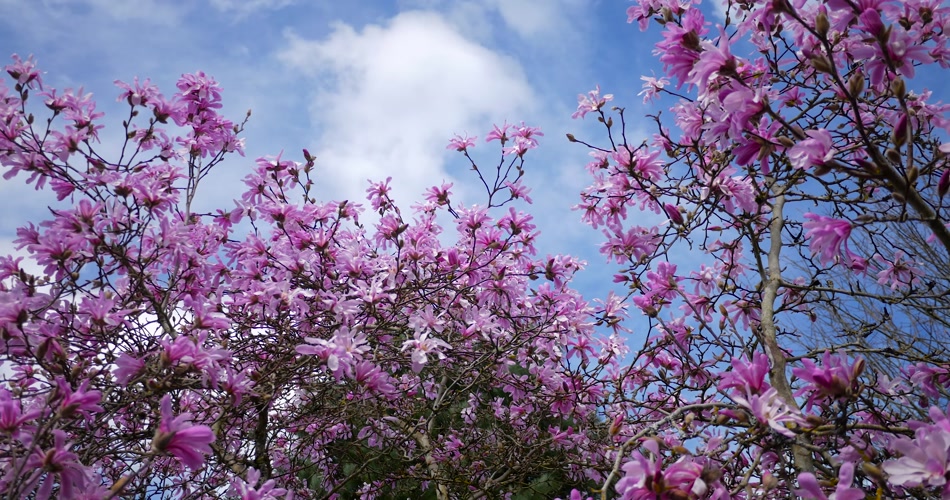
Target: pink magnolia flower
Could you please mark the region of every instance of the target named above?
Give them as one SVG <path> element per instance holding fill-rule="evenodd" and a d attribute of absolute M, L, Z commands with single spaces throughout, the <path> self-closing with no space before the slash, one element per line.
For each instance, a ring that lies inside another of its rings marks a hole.
<path fill-rule="evenodd" d="M 101 401 L 101 392 L 94 390 L 90 391 L 88 388 L 90 381 L 86 380 L 81 383 L 78 389 L 74 391 L 65 379 L 59 378 L 57 381 L 57 392 L 62 398 L 59 410 L 59 415 L 65 418 L 72 418 L 77 414 L 81 415 L 87 420 L 91 418 L 91 413 L 102 412 L 103 408 L 97 404 Z"/>
<path fill-rule="evenodd" d="M 823 356 L 821 366 L 816 365 L 811 359 L 802 359 L 802 367 L 793 369 L 793 375 L 808 382 L 796 395 L 809 393 L 805 408 L 809 410 L 815 402 L 828 398 L 833 399 L 845 397 L 854 393 L 858 388 L 858 378 L 863 371 L 865 364 L 864 360 L 860 357 L 851 364 L 845 354 L 834 354 L 826 351 Z"/>
<path fill-rule="evenodd" d="M 805 131 L 808 138 L 798 142 L 787 153 L 789 160 L 793 168 L 802 169 L 807 169 L 814 166 L 820 166 L 833 159 L 835 154 L 835 150 L 832 144 L 832 139 L 830 133 L 825 129 L 818 129 Z"/>
<path fill-rule="evenodd" d="M 256 486 L 260 479 L 261 473 L 254 468 L 249 468 L 246 473 L 246 480 L 236 477 L 231 480 L 229 492 L 230 494 L 238 497 L 242 500 L 275 500 L 283 498 L 287 495 L 287 490 L 283 488 L 277 488 L 275 479 L 271 479 L 258 486 Z"/>
<path fill-rule="evenodd" d="M 854 464 L 850 462 L 844 464 L 840 467 L 837 485 L 835 491 L 827 495 L 822 489 L 814 475 L 810 473 L 801 473 L 798 478 L 800 489 L 796 490 L 795 494 L 804 499 L 811 500 L 864 500 L 866 496 L 862 489 L 851 487 L 854 477 Z"/>
<path fill-rule="evenodd" d="M 462 136 L 457 134 L 451 139 L 445 149 L 453 149 L 460 152 L 464 152 L 469 148 L 475 146 L 475 142 L 478 137 L 468 136 Z"/>
<path fill-rule="evenodd" d="M 113 370 L 113 374 L 120 385 L 125 386 L 143 371 L 145 367 L 144 360 L 136 358 L 127 353 L 122 353 L 115 361 L 116 368 Z"/>
<path fill-rule="evenodd" d="M 26 88 L 33 89 L 38 87 L 42 89 L 41 72 L 36 68 L 36 64 L 31 54 L 24 62 L 17 54 L 13 54 L 12 58 L 14 62 L 3 69 L 20 85 Z"/>
<path fill-rule="evenodd" d="M 885 462 L 881 468 L 889 475 L 888 480 L 891 484 L 907 487 L 926 486 L 930 487 L 943 486 L 944 495 L 950 494 L 950 488 L 947 484 L 947 475 L 950 470 L 950 431 L 938 425 L 917 428 L 914 439 L 900 437 L 891 442 L 889 447 L 892 451 L 902 454 L 901 458 Z"/>
<path fill-rule="evenodd" d="M 449 344 L 437 338 L 429 336 L 429 332 L 422 332 L 416 331 L 413 339 L 404 342 L 401 351 L 405 352 L 408 348 L 412 350 L 411 354 L 412 366 L 413 371 L 417 373 L 421 371 L 423 367 L 428 361 L 429 354 L 434 355 L 439 359 L 445 359 L 445 355 L 441 350 L 452 348 Z"/>
<path fill-rule="evenodd" d="M 641 92 L 637 95 L 643 95 L 643 103 L 645 104 L 657 98 L 660 91 L 664 89 L 670 82 L 667 78 L 663 77 L 658 78 L 651 76 L 641 76 L 641 78 L 644 82 Z"/>
<path fill-rule="evenodd" d="M 47 473 L 32 498 L 39 499 L 47 499 L 51 497 L 54 487 L 58 483 L 59 488 L 57 498 L 71 499 L 76 498 L 91 486 L 90 481 L 93 476 L 91 469 L 80 462 L 78 455 L 70 450 L 72 443 L 67 442 L 68 435 L 60 429 L 56 429 L 52 431 L 54 438 L 54 447 L 45 451 L 37 448 L 27 461 L 27 470 L 33 469 L 34 481 L 38 481 L 42 472 Z"/>
<path fill-rule="evenodd" d="M 589 91 L 587 95 L 581 94 L 578 95 L 578 105 L 577 109 L 572 115 L 573 119 L 582 118 L 588 113 L 600 111 L 607 102 L 613 100 L 613 94 L 600 95 L 601 90 L 598 84 L 594 90 Z"/>
<path fill-rule="evenodd" d="M 362 359 L 364 355 L 371 350 L 364 332 L 352 330 L 344 326 L 339 328 L 329 340 L 310 337 L 305 338 L 306 344 L 299 345 L 296 349 L 300 354 L 315 355 L 325 360 L 328 369 L 332 371 L 338 381 L 343 375 L 352 376 L 352 367 Z"/>
<path fill-rule="evenodd" d="M 718 484 L 709 484 L 704 476 L 704 464 L 691 457 L 682 457 L 664 470 L 658 441 L 649 438 L 642 445 L 648 452 L 649 457 L 640 452 L 636 453 L 633 459 L 622 466 L 625 476 L 618 481 L 615 487 L 621 498 L 627 500 L 642 500 L 676 498 L 726 498 L 729 494 Z"/>
<path fill-rule="evenodd" d="M 530 204 L 534 201 L 529 195 L 531 189 L 523 184 L 521 180 L 519 179 L 514 182 L 506 181 L 504 185 L 509 189 L 510 196 L 514 199 L 521 199 Z"/>
<path fill-rule="evenodd" d="M 853 226 L 848 221 L 806 212 L 803 216 L 809 220 L 802 225 L 806 231 L 805 237 L 811 240 L 810 245 L 812 255 L 820 254 L 820 262 L 824 265 L 836 264 L 841 257 L 847 265 L 858 272 L 866 269 L 867 265 L 865 260 L 849 250 L 847 242 Z"/>
<path fill-rule="evenodd" d="M 35 419 L 43 414 L 42 410 L 36 409 L 28 411 L 24 413 L 19 399 L 15 399 L 12 393 L 5 389 L 0 389 L 0 432 L 4 433 L 8 433 L 16 436 L 24 424 Z"/>
<path fill-rule="evenodd" d="M 795 433 L 785 424 L 791 424 L 803 427 L 806 423 L 799 411 L 792 409 L 779 395 L 775 388 L 770 387 L 760 395 L 750 394 L 743 396 L 735 394 L 731 395 L 732 399 L 741 406 L 748 410 L 755 417 L 757 421 L 768 426 L 778 433 L 788 437 L 795 437 Z"/>
<path fill-rule="evenodd" d="M 508 129 L 512 126 L 505 122 L 499 127 L 497 124 L 493 126 L 493 130 L 486 135 L 485 141 L 490 142 L 493 140 L 499 140 L 503 147 L 509 138 L 507 134 Z"/>
<path fill-rule="evenodd" d="M 911 33 L 894 24 L 889 26 L 886 32 L 888 38 L 886 44 L 872 43 L 854 45 L 851 50 L 851 54 L 856 58 L 861 59 L 869 74 L 871 84 L 879 89 L 895 76 L 891 73 L 890 68 L 895 68 L 898 73 L 908 78 L 913 78 L 915 74 L 915 63 L 929 64 L 935 61 L 930 54 L 930 49 L 919 40 L 919 36 Z M 877 9 L 866 9 L 859 17 L 861 27 L 877 36 L 882 35 L 885 28 Z"/>
<path fill-rule="evenodd" d="M 755 394 L 759 394 L 769 387 L 765 381 L 765 377 L 768 373 L 770 368 L 769 360 L 765 354 L 756 352 L 750 361 L 747 357 L 735 358 L 731 361 L 732 371 L 722 373 L 720 382 L 718 386 L 720 390 L 738 389 L 742 392 Z"/>
<path fill-rule="evenodd" d="M 215 436 L 211 428 L 205 425 L 191 425 L 191 413 L 183 413 L 176 417 L 173 415 L 170 395 L 166 394 L 161 401 L 161 412 L 162 418 L 153 438 L 152 443 L 153 450 L 159 453 L 166 453 L 175 457 L 192 470 L 200 468 L 204 461 L 203 455 L 211 453 L 210 444 L 215 441 Z"/>
<path fill-rule="evenodd" d="M 877 282 L 885 287 L 889 285 L 892 292 L 898 288 L 906 288 L 920 282 L 919 276 L 923 276 L 924 272 L 915 266 L 915 262 L 911 259 L 901 250 L 897 250 L 894 255 L 892 260 L 888 260 L 879 254 L 875 256 L 884 268 L 876 274 L 878 278 Z"/>

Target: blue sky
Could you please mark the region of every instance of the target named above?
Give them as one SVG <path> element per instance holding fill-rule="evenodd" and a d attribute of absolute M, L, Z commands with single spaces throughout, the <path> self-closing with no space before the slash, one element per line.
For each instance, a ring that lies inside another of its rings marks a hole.
<path fill-rule="evenodd" d="M 318 157 L 320 193 L 327 198 L 364 200 L 365 180 L 392 177 L 398 202 L 407 209 L 427 186 L 454 181 L 457 203 L 482 203 L 477 182 L 460 155 L 444 147 L 455 132 L 480 136 L 475 158 L 485 166 L 497 160 L 497 143 L 485 144 L 482 139 L 493 123 L 525 121 L 544 130 L 540 149 L 530 154 L 525 180 L 536 203 L 530 208 L 541 230 L 540 253 L 573 253 L 597 268 L 577 283 L 594 295 L 605 294 L 611 273 L 596 249 L 601 235 L 579 223 L 579 213 L 569 210 L 590 180 L 583 168 L 588 160 L 586 148 L 566 142 L 565 132 L 599 140 L 605 136 L 596 123 L 571 120 L 578 96 L 598 84 L 617 95 L 617 102 L 641 116 L 640 75 L 659 72 L 651 54 L 657 32 L 641 34 L 635 25 L 626 24 L 625 1 L 553 0 L 411 0 L 346 2 L 277 0 L 138 1 L 88 0 L 0 1 L 0 45 L 6 54 L 34 55 L 44 73 L 45 84 L 57 88 L 82 86 L 96 96 L 100 110 L 106 112 L 102 149 L 118 148 L 120 122 L 127 110 L 114 99 L 118 92 L 112 81 L 149 77 L 168 95 L 180 74 L 201 70 L 215 77 L 224 90 L 225 115 L 238 122 L 249 108 L 254 111 L 246 129 L 246 158 L 232 156 L 203 187 L 204 208 L 228 206 L 244 187 L 240 182 L 258 156 L 280 154 L 302 161 L 301 148 L 307 148 Z M 0 182 L 0 250 L 9 251 L 13 228 L 27 220 L 43 217 L 50 197 L 24 189 L 21 178 Z"/>
<path fill-rule="evenodd" d="M 642 105 L 640 76 L 661 74 L 652 49 L 660 34 L 656 27 L 645 33 L 626 22 L 627 0 L 380 0 L 354 1 L 258 0 L 0 0 L 0 53 L 35 56 L 48 86 L 59 88 L 82 86 L 97 97 L 100 110 L 107 112 L 100 150 L 117 150 L 121 136 L 119 126 L 128 108 L 116 101 L 115 79 L 151 78 L 168 95 L 181 74 L 201 70 L 215 77 L 224 90 L 224 115 L 238 122 L 249 108 L 253 113 L 245 131 L 247 157 L 232 156 L 203 184 L 199 209 L 228 208 L 244 189 L 241 181 L 258 157 L 279 153 L 302 162 L 302 147 L 317 155 L 319 194 L 326 199 L 364 200 L 367 179 L 380 180 L 392 175 L 396 200 L 406 211 L 428 186 L 454 181 L 455 203 L 484 203 L 477 180 L 460 154 L 444 148 L 455 132 L 480 136 L 474 155 L 482 166 L 493 165 L 498 156 L 497 143 L 485 144 L 483 138 L 494 123 L 522 121 L 542 128 L 541 148 L 530 153 L 524 182 L 532 188 L 533 206 L 528 208 L 542 232 L 539 253 L 569 253 L 588 261 L 590 267 L 575 283 L 589 299 L 607 294 L 615 266 L 606 264 L 597 250 L 603 235 L 579 223 L 580 213 L 570 210 L 591 180 L 584 168 L 589 159 L 585 147 L 567 142 L 566 132 L 604 145 L 606 135 L 595 120 L 571 120 L 578 96 L 598 84 L 628 111 L 628 138 L 635 143 L 653 132 L 654 124 L 642 116 L 662 110 L 661 104 Z M 50 196 L 23 188 L 23 178 L 0 182 L 0 252 L 10 252 L 14 227 L 46 217 Z"/>

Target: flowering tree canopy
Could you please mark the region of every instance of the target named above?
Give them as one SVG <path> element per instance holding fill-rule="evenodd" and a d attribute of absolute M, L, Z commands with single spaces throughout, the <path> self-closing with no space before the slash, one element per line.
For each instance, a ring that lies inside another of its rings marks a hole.
<path fill-rule="evenodd" d="M 631 116 L 598 88 L 580 97 L 575 119 L 598 118 L 604 138 L 567 138 L 590 149 L 592 183 L 576 207 L 583 220 L 603 235 L 602 254 L 619 268 L 613 281 L 626 291 L 587 301 L 570 284 L 583 263 L 566 255 L 540 255 L 533 218 L 517 208 L 532 201 L 522 175 L 542 131 L 523 124 L 495 126 L 484 139 L 502 150 L 497 164 L 483 166 L 474 137 L 456 136 L 447 145 L 467 160 L 486 190 L 482 205 L 454 205 L 449 183 L 431 187 L 408 211 L 390 196 L 389 180 L 371 180 L 365 203 L 314 199 L 315 158 L 305 149 L 299 162 L 281 156 L 258 159 L 234 205 L 206 213 L 195 209 L 209 171 L 243 149 L 242 124 L 223 118 L 221 88 L 205 74 L 184 75 L 169 98 L 148 81 L 116 82 L 129 111 L 117 155 L 97 153 L 104 117 L 83 91 L 49 89 L 32 60 L 15 57 L 0 92 L 0 161 L 4 177 L 54 192 L 59 201 L 46 220 L 25 223 L 16 232 L 21 256 L 0 256 L 0 492 L 8 498 L 471 498 L 621 498 L 625 499 L 947 497 L 950 464 L 950 363 L 938 342 L 919 344 L 873 338 L 886 325 L 871 317 L 841 335 L 812 342 L 801 335 L 828 309 L 860 303 L 886 311 L 901 303 L 902 321 L 941 318 L 929 311 L 947 307 L 945 281 L 927 277 L 924 254 L 950 251 L 950 208 L 942 204 L 950 185 L 947 107 L 911 80 L 922 67 L 946 69 L 950 8 L 932 0 L 730 0 L 724 22 L 709 21 L 694 1 L 640 0 L 627 13 L 644 30 L 654 21 L 664 30 L 655 50 L 667 74 L 644 79 L 645 101 L 671 102 L 670 118 L 656 113 L 653 139 L 628 138 Z M 893 237 L 895 226 L 928 234 L 916 248 Z M 880 371 L 874 357 L 898 368 Z M 628 333 L 646 333 L 636 346 Z"/>

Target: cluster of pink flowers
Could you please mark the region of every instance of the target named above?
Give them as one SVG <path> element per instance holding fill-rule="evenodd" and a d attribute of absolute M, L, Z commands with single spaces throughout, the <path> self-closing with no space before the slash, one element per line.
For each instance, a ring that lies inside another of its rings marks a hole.
<path fill-rule="evenodd" d="M 286 497 L 495 497 L 543 490 L 579 500 L 591 493 L 633 499 L 815 498 L 918 497 L 950 494 L 950 422 L 944 413 L 950 368 L 927 343 L 871 344 L 863 329 L 815 344 L 800 334 L 829 310 L 866 300 L 871 334 L 890 326 L 889 305 L 931 303 L 946 295 L 921 263 L 929 251 L 888 238 L 889 224 L 913 223 L 932 231 L 935 250 L 950 249 L 950 209 L 942 204 L 950 179 L 940 161 L 950 149 L 935 138 L 950 130 L 949 108 L 913 88 L 912 78 L 931 66 L 950 67 L 945 33 L 950 9 L 932 0 L 734 1 L 726 25 L 713 28 L 696 1 L 640 0 L 627 13 L 645 30 L 654 19 L 665 29 L 655 49 L 665 75 L 644 78 L 645 104 L 669 104 L 674 131 L 656 114 L 658 132 L 650 141 L 634 146 L 625 135 L 624 108 L 605 109 L 614 96 L 597 88 L 579 96 L 575 118 L 596 115 L 608 135 L 602 146 L 591 146 L 591 185 L 581 193 L 581 219 L 604 234 L 600 252 L 619 268 L 613 281 L 624 288 L 588 303 L 570 284 L 584 263 L 564 254 L 539 257 L 537 223 L 521 209 L 532 202 L 525 163 L 544 135 L 538 127 L 502 123 L 484 137 L 502 152 L 495 165 L 480 165 L 474 136 L 457 135 L 447 142 L 486 188 L 484 205 L 457 205 L 449 182 L 431 186 L 409 213 L 391 198 L 390 180 L 369 182 L 366 205 L 313 199 L 315 156 L 262 158 L 253 163 L 236 204 L 203 214 L 192 210 L 203 177 L 232 153 L 242 154 L 241 124 L 224 118 L 221 87 L 203 72 L 183 76 L 167 99 L 149 80 L 116 83 L 133 119 L 124 124 L 126 154 L 113 162 L 95 151 L 104 118 L 88 92 L 46 88 L 33 60 L 16 57 L 5 69 L 13 87 L 0 86 L 0 163 L 5 178 L 52 190 L 59 200 L 47 219 L 19 227 L 15 245 L 42 270 L 35 276 L 23 257 L 0 256 L 0 444 L 0 495 L 10 498 L 94 498 L 146 496 L 157 489 L 182 499 L 222 495 L 250 500 Z"/>

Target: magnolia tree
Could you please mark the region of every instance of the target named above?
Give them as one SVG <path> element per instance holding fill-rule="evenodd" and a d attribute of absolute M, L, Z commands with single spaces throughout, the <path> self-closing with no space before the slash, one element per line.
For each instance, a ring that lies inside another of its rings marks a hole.
<path fill-rule="evenodd" d="M 949 497 L 950 421 L 945 413 L 949 361 L 940 345 L 946 330 L 927 328 L 932 343 L 914 345 L 893 335 L 883 341 L 867 341 L 887 325 L 874 319 L 900 303 L 903 325 L 935 318 L 931 310 L 947 307 L 945 280 L 928 277 L 918 261 L 945 260 L 950 246 L 950 212 L 942 200 L 950 187 L 949 145 L 939 139 L 948 131 L 947 107 L 907 82 L 925 67 L 932 74 L 950 63 L 945 30 L 950 24 L 950 8 L 933 1 L 729 1 L 725 21 L 714 26 L 691 2 L 643 0 L 627 12 L 645 30 L 654 20 L 664 31 L 655 51 L 666 72 L 662 78 L 645 78 L 644 100 L 672 101 L 669 117 L 652 116 L 657 131 L 650 141 L 632 144 L 626 134 L 631 118 L 598 89 L 581 98 L 577 116 L 594 115 L 606 126 L 607 141 L 569 139 L 589 146 L 593 159 L 588 168 L 596 182 L 582 193 L 583 218 L 606 235 L 603 253 L 625 267 L 614 279 L 629 286 L 628 301 L 648 318 L 650 336 L 623 369 L 612 371 L 605 413 L 616 416 L 614 464 L 603 483 L 602 497 L 615 492 L 625 498 L 784 498 Z M 799 334 L 831 309 L 858 303 L 883 312 L 843 327 L 851 332 L 823 343 L 801 342 Z M 867 355 L 899 367 L 884 374 L 868 368 Z M 911 245 L 894 227 L 908 227 L 927 236 Z M 663 223 L 638 225 L 643 212 L 655 212 Z"/>
<path fill-rule="evenodd" d="M 485 138 L 502 149 L 490 167 L 479 159 L 474 138 L 456 136 L 448 146 L 462 154 L 486 189 L 481 206 L 453 205 L 449 185 L 435 186 L 407 211 L 390 197 L 389 181 L 369 183 L 366 203 L 315 200 L 316 159 L 304 149 L 300 163 L 279 157 L 258 160 L 236 204 L 209 213 L 197 209 L 208 173 L 242 147 L 241 126 L 222 117 L 220 88 L 204 74 L 184 75 L 168 98 L 149 82 L 116 83 L 129 112 L 122 122 L 123 142 L 114 155 L 97 152 L 103 119 L 89 95 L 45 87 L 33 61 L 16 58 L 6 69 L 14 86 L 0 88 L 0 161 L 5 175 L 57 194 L 48 219 L 18 228 L 16 243 L 32 264 L 17 256 L 0 258 L 0 445 L 0 491 L 8 498 L 348 498 L 550 498 L 861 498 L 949 496 L 950 420 L 945 413 L 950 362 L 939 348 L 940 325 L 927 328 L 929 345 L 872 338 L 884 323 L 851 315 L 857 332 L 819 343 L 800 336 L 831 308 L 854 304 L 891 311 L 908 324 L 946 303 L 944 280 L 928 277 L 922 256 L 950 250 L 949 209 L 941 202 L 950 187 L 946 107 L 912 84 L 916 72 L 949 64 L 945 35 L 950 9 L 934 1 L 731 1 L 725 21 L 707 21 L 698 6 L 676 0 L 643 0 L 627 12 L 644 30 L 654 20 L 664 29 L 657 50 L 665 76 L 646 79 L 646 101 L 673 102 L 670 117 L 655 115 L 656 136 L 641 144 L 627 137 L 632 118 L 597 90 L 581 97 L 576 117 L 596 116 L 605 128 L 606 139 L 567 138 L 591 148 L 593 184 L 582 193 L 578 211 L 605 238 L 602 253 L 622 267 L 613 281 L 628 292 L 587 303 L 569 284 L 583 264 L 567 256 L 539 256 L 532 217 L 515 209 L 530 201 L 521 174 L 541 132 L 529 126 L 497 126 Z M 894 227 L 910 227 L 927 237 L 914 246 L 894 237 Z M 879 374 L 871 356 L 897 368 Z"/>
<path fill-rule="evenodd" d="M 485 174 L 472 162 L 487 190 L 486 206 L 452 207 L 448 185 L 434 187 L 406 214 L 390 199 L 388 181 L 369 184 L 367 209 L 356 203 L 316 201 L 311 194 L 314 158 L 304 149 L 303 164 L 279 158 L 261 159 L 244 180 L 247 190 L 232 207 L 205 214 L 194 209 L 201 182 L 228 154 L 241 152 L 240 126 L 220 117 L 220 88 L 204 74 L 183 75 L 175 95 L 165 98 L 150 82 L 117 83 L 129 112 L 122 124 L 125 140 L 117 157 L 106 158 L 95 151 L 102 116 L 88 94 L 45 88 L 32 60 L 15 59 L 7 68 L 14 90 L 3 88 L 1 152 L 5 178 L 22 176 L 38 189 L 52 189 L 61 203 L 48 220 L 18 228 L 16 243 L 43 271 L 32 274 L 19 256 L 0 259 L 0 319 L 4 386 L 0 391 L 0 489 L 6 498 L 217 497 L 228 495 L 245 499 L 373 496 L 492 497 L 502 491 L 544 495 L 590 479 L 609 451 L 588 428 L 599 421 L 606 369 L 615 358 L 614 343 L 591 337 L 598 312 L 567 285 L 581 264 L 566 256 L 536 257 L 533 218 L 505 205 L 528 194 L 520 181 L 524 159 L 540 132 L 529 126 L 496 128 L 489 138 L 503 145 L 499 165 Z M 447 235 L 435 219 L 440 212 L 455 216 Z M 453 146 L 463 151 L 471 143 L 458 137 Z M 371 224 L 359 220 L 366 210 L 373 211 Z"/>

